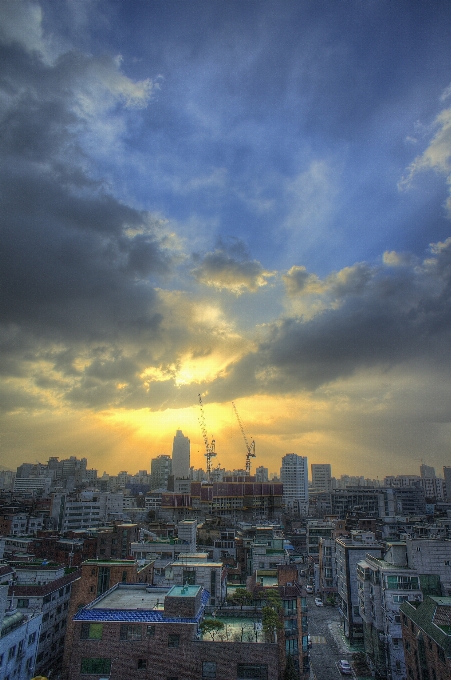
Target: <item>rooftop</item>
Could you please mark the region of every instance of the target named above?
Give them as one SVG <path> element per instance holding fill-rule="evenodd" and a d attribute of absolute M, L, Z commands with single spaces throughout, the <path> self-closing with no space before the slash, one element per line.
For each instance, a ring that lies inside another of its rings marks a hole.
<path fill-rule="evenodd" d="M 201 607 L 194 618 L 168 617 L 164 615 L 164 601 L 166 596 L 193 597 L 199 592 L 200 586 L 186 586 L 188 594 L 182 593 L 182 586 L 166 587 L 156 587 L 143 584 L 124 584 L 120 583 L 99 597 L 90 604 L 78 611 L 74 618 L 75 621 L 101 621 L 169 623 L 175 622 L 182 623 L 198 623 L 210 596 L 207 590 L 203 590 L 201 596 Z"/>

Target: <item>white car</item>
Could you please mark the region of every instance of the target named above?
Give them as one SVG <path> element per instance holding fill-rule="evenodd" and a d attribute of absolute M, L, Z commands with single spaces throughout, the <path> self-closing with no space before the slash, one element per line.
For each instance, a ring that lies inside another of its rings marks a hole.
<path fill-rule="evenodd" d="M 324 606 L 322 600 L 319 598 L 315 598 L 315 600 L 314 601 L 316 606 L 320 607 Z"/>
<path fill-rule="evenodd" d="M 305 588 L 307 593 L 312 594 L 313 594 L 314 591 L 313 586 L 309 585 L 306 585 Z"/>
<path fill-rule="evenodd" d="M 348 661 L 344 660 L 340 660 L 338 664 L 339 669 L 341 674 L 346 675 L 352 675 L 352 670 L 350 665 Z"/>

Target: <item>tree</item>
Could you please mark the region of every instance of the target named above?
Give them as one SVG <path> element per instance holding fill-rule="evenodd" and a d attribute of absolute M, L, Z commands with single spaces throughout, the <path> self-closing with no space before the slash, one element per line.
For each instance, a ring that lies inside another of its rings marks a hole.
<path fill-rule="evenodd" d="M 273 641 L 277 634 L 277 631 L 283 629 L 283 624 L 280 617 L 279 613 L 273 607 L 269 606 L 265 606 L 262 610 L 262 622 L 263 630 L 267 639 L 271 642 Z"/>
<path fill-rule="evenodd" d="M 283 680 L 299 680 L 300 677 L 295 665 L 293 657 L 289 655 L 286 660 L 286 664 L 283 677 Z"/>
<path fill-rule="evenodd" d="M 280 612 L 282 611 L 282 601 L 279 592 L 276 590 L 267 590 L 264 595 L 268 606 L 272 607 L 275 611 Z"/>
<path fill-rule="evenodd" d="M 241 605 L 241 610 L 243 607 L 243 605 L 248 605 L 252 604 L 253 599 L 253 595 L 248 590 L 240 588 L 236 590 L 234 594 L 230 598 L 232 602 L 236 603 Z"/>
<path fill-rule="evenodd" d="M 224 629 L 224 623 L 216 619 L 204 619 L 200 624 L 200 629 L 203 635 L 210 634 L 212 640 L 214 641 L 216 633 Z"/>

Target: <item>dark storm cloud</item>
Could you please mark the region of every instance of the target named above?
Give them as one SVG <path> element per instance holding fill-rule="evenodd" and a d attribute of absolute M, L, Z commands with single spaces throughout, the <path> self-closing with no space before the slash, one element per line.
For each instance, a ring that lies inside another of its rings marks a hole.
<path fill-rule="evenodd" d="M 34 383 L 41 388 L 62 385 L 56 374 L 80 376 L 86 368 L 86 380 L 100 380 L 108 386 L 116 381 L 132 379 L 139 369 L 137 361 L 118 352 L 107 362 L 96 359 L 96 345 L 128 345 L 130 354 L 140 353 L 139 344 L 159 337 L 163 314 L 152 283 L 171 272 L 172 260 L 166 239 L 156 219 L 117 200 L 91 172 L 90 160 L 82 146 L 102 136 L 104 123 L 114 130 L 122 109 L 144 106 L 152 87 L 149 81 L 134 83 L 123 75 L 112 57 L 91 57 L 70 51 L 51 61 L 36 49 L 29 50 L 27 44 L 3 35 L 0 51 L 2 70 L 0 77 L 0 197 L 2 208 L 0 215 L 0 344 L 2 355 L 0 370 L 5 374 L 19 379 L 28 373 L 33 362 L 46 362 L 53 374 L 45 377 L 38 370 Z M 16 408 L 20 401 L 20 389 L 3 391 L 2 400 L 7 407 Z M 10 17 L 8 27 L 19 26 L 24 17 L 19 14 Z M 39 402 L 22 391 L 24 406 Z M 97 389 L 98 396 L 89 400 L 105 403 L 105 393 Z M 91 395 L 95 389 L 88 383 L 84 389 Z"/>
<path fill-rule="evenodd" d="M 53 65 L 45 64 L 36 53 L 30 55 L 16 44 L 2 48 L 3 75 L 1 79 L 2 108 L 0 149 L 3 159 L 1 178 L 0 255 L 2 300 L 0 307 L 0 321 L 59 338 L 70 337 L 89 338 L 100 337 L 152 316 L 153 292 L 134 278 L 166 273 L 170 267 L 170 259 L 159 238 L 149 224 L 148 215 L 121 203 L 89 177 L 77 139 L 77 131 L 86 126 L 96 102 L 88 103 L 89 87 L 80 85 L 84 81 L 93 86 L 102 83 L 106 96 L 132 99 L 126 87 L 125 93 L 115 92 L 121 85 L 121 77 L 112 59 L 91 60 L 84 55 L 66 54 Z M 128 229 L 142 230 L 129 237 Z"/>
<path fill-rule="evenodd" d="M 211 390 L 212 397 L 219 399 L 234 390 L 244 395 L 256 391 L 272 393 L 317 389 L 321 386 L 356 374 L 359 370 L 375 367 L 388 369 L 413 361 L 436 368 L 447 367 L 450 361 L 451 337 L 451 238 L 445 242 L 431 246 L 431 256 L 422 263 L 416 263 L 412 258 L 408 265 L 371 268 L 361 264 L 330 276 L 323 283 L 315 277 L 315 289 L 323 303 L 329 306 L 308 319 L 302 316 L 287 317 L 271 325 L 255 353 L 247 356 L 234 367 L 227 378 L 216 381 Z M 301 269 L 299 293 L 305 293 L 306 277 Z"/>

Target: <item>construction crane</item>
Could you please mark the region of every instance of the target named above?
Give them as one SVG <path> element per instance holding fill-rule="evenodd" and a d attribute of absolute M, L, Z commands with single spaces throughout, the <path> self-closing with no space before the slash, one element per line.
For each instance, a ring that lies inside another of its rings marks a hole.
<path fill-rule="evenodd" d="M 254 439 L 249 445 L 238 411 L 234 402 L 231 403 L 235 412 L 240 428 L 242 434 L 245 442 L 247 452 L 246 455 L 246 462 L 245 469 L 247 475 L 250 475 L 251 465 L 250 457 L 256 457 L 255 448 L 255 443 Z"/>
<path fill-rule="evenodd" d="M 211 444 L 208 439 L 205 420 L 203 405 L 201 394 L 198 394 L 201 416 L 199 417 L 199 421 L 201 428 L 202 433 L 206 451 L 205 455 L 206 457 L 206 469 L 208 481 L 212 480 L 211 479 L 211 471 L 212 473 L 211 459 L 217 455 L 215 451 L 215 441 L 216 440 L 212 439 Z"/>

